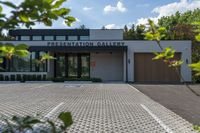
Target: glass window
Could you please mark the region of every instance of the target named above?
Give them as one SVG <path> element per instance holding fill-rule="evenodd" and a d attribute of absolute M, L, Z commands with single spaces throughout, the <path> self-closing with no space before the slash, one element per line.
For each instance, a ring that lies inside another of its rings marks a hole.
<path fill-rule="evenodd" d="M 89 36 L 80 36 L 80 40 L 89 40 Z"/>
<path fill-rule="evenodd" d="M 78 36 L 68 36 L 68 40 L 73 41 L 74 41 L 78 40 Z"/>
<path fill-rule="evenodd" d="M 45 35 L 44 40 L 49 41 L 53 41 L 54 40 L 54 36 L 46 36 Z"/>
<path fill-rule="evenodd" d="M 19 37 L 17 36 L 16 35 L 15 40 L 19 40 Z"/>
<path fill-rule="evenodd" d="M 40 64 L 39 65 L 39 72 L 46 72 L 47 71 L 46 67 L 47 69 L 47 61 L 45 61 Z M 41 59 L 41 56 L 47 53 L 45 52 L 39 52 L 39 59 Z"/>
<path fill-rule="evenodd" d="M 32 52 L 31 55 L 31 70 L 32 72 L 36 72 L 37 68 L 37 61 L 36 52 Z"/>
<path fill-rule="evenodd" d="M 33 41 L 41 41 L 42 40 L 42 36 L 33 36 L 32 40 L 33 38 Z"/>
<path fill-rule="evenodd" d="M 26 41 L 30 41 L 30 36 L 21 36 L 21 40 Z"/>
<path fill-rule="evenodd" d="M 61 41 L 66 40 L 66 37 L 64 36 L 56 36 L 56 40 Z"/>
<path fill-rule="evenodd" d="M 40 63 L 39 65 L 38 60 L 41 59 L 41 56 L 46 53 L 44 52 L 32 52 L 31 55 L 32 64 L 31 71 L 34 72 L 46 72 L 47 71 L 46 67 L 47 69 L 47 62 L 46 61 L 42 63 Z"/>
<path fill-rule="evenodd" d="M 7 66 L 7 71 L 14 72 L 30 72 L 30 56 L 26 57 L 27 58 L 23 58 L 17 57 L 15 55 L 15 58 L 14 56 L 10 62 L 10 69 L 9 71 L 9 66 Z"/>

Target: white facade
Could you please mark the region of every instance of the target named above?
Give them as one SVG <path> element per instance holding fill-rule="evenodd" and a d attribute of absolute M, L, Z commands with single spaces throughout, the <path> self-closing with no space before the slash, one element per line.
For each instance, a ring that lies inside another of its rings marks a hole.
<path fill-rule="evenodd" d="M 135 40 L 129 41 L 123 40 L 123 30 L 89 30 L 89 40 L 79 41 L 68 41 L 70 40 L 62 41 L 32 41 L 3 41 L 0 43 L 9 43 L 18 44 L 22 43 L 26 44 L 31 47 L 38 47 L 42 46 L 49 47 L 76 47 L 78 51 L 79 47 L 86 47 L 91 46 L 89 47 L 105 48 L 105 53 L 103 50 L 95 52 L 88 49 L 88 51 L 82 51 L 90 54 L 90 62 L 95 62 L 95 67 L 90 67 L 90 77 L 97 77 L 101 78 L 106 81 L 124 81 L 133 82 L 135 81 L 134 76 L 135 75 L 134 68 L 134 53 L 143 53 L 162 52 L 158 46 L 155 41 L 133 41 Z M 191 41 L 161 41 L 161 45 L 164 47 L 170 47 L 175 48 L 176 52 L 181 53 L 181 59 L 185 62 L 181 67 L 181 73 L 186 82 L 192 82 L 192 74 L 191 70 L 188 66 L 191 62 Z M 128 49 L 119 52 L 110 50 L 111 51 L 106 51 L 107 47 L 118 47 L 118 46 L 122 47 L 126 47 Z M 53 68 L 53 64 L 49 62 L 47 74 L 52 74 Z M 7 75 L 14 74 L 12 72 L 5 72 L 1 74 Z"/>

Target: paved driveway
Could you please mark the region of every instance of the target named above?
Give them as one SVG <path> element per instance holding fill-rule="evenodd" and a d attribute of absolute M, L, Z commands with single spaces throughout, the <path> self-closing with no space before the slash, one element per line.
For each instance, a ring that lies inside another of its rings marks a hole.
<path fill-rule="evenodd" d="M 178 114 L 190 122 L 196 125 L 200 125 L 200 97 L 191 92 L 185 85 L 150 85 L 134 84 L 133 86 L 135 87 L 143 93 L 145 94 L 154 100 L 158 102 L 174 112 Z M 200 94 L 200 85 L 190 85 L 190 86 L 196 93 Z"/>
<path fill-rule="evenodd" d="M 88 133 L 91 132 L 103 132 L 107 133 L 112 132 L 117 132 L 130 133 L 128 132 L 139 133 L 154 132 L 160 133 L 164 132 L 173 133 L 192 133 L 192 125 L 177 115 L 149 98 L 129 85 L 125 84 L 74 84 L 52 84 L 54 83 L 46 84 L 26 84 L 12 84 L 8 85 L 4 84 L 0 84 L 0 113 L 7 116 L 16 115 L 33 115 L 37 113 L 41 114 L 41 118 L 45 117 L 45 116 L 55 120 L 56 116 L 62 111 L 68 111 L 72 112 L 74 123 L 69 130 L 69 132 L 77 133 L 82 132 Z"/>

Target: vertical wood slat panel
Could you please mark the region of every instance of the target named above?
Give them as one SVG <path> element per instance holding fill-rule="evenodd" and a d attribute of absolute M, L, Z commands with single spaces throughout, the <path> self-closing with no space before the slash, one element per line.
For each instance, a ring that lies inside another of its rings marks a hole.
<path fill-rule="evenodd" d="M 152 83 L 175 83 L 180 82 L 180 80 L 179 76 L 178 76 L 176 71 L 172 68 L 168 67 L 162 60 L 152 60 L 152 59 L 154 56 L 154 54 L 148 53 L 138 53 L 134 54 L 134 65 L 135 63 L 134 68 L 135 72 L 134 78 L 135 76 L 135 82 Z M 180 53 L 176 53 L 175 55 L 175 59 L 181 59 L 181 55 Z M 179 68 L 179 72 L 180 74 L 180 70 Z"/>

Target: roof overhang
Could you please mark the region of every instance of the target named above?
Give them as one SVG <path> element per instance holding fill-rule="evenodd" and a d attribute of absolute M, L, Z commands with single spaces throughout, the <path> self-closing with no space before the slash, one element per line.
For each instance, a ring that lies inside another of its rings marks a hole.
<path fill-rule="evenodd" d="M 29 49 L 29 51 L 41 51 L 56 52 L 120 52 L 127 51 L 127 46 L 30 46 Z"/>

